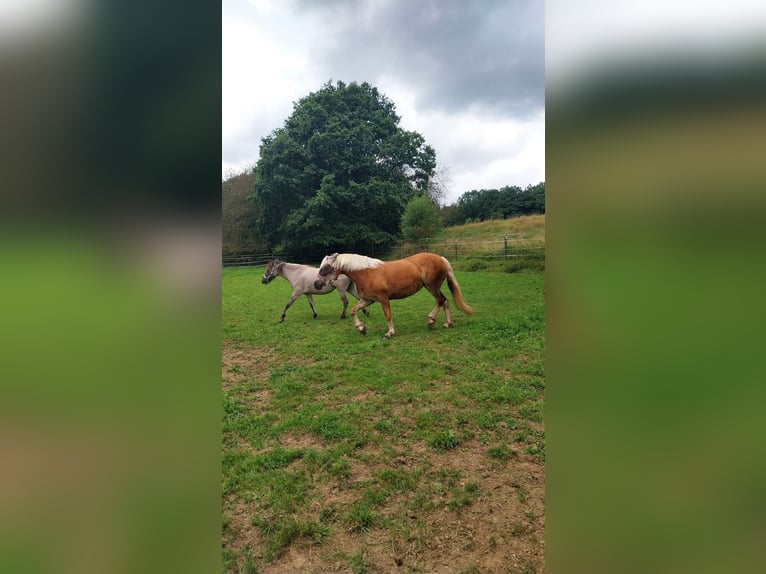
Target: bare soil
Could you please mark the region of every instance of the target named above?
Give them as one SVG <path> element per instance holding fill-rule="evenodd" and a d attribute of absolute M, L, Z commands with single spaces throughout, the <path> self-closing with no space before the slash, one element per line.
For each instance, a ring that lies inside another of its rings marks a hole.
<path fill-rule="evenodd" d="M 367 444 L 352 461 L 349 487 L 340 488 L 326 483 L 318 483 L 306 520 L 318 520 L 321 511 L 330 507 L 346 508 L 359 498 L 359 491 L 352 486 L 367 480 L 384 468 L 427 468 L 425 476 L 434 477 L 445 471 L 459 477 L 458 488 L 473 483 L 478 486 L 476 495 L 469 504 L 453 509 L 436 499 L 424 511 L 413 510 L 405 495 L 390 496 L 375 512 L 392 519 L 387 527 L 374 527 L 365 533 L 354 532 L 342 521 L 335 522 L 321 544 L 301 539 L 294 542 L 273 562 L 257 565 L 257 572 L 264 574 L 304 573 L 354 573 L 349 561 L 354 555 L 363 557 L 364 566 L 356 571 L 388 573 L 544 573 L 545 489 L 544 463 L 536 457 L 524 453 L 523 445 L 509 445 L 514 455 L 504 462 L 487 457 L 487 446 L 474 437 L 447 451 L 436 451 L 421 442 L 415 442 L 409 451 L 393 458 L 383 457 L 380 446 Z M 258 512 L 256 503 L 231 497 L 224 501 L 224 517 L 228 522 L 223 547 L 238 553 L 249 545 L 257 556 L 264 542 L 252 519 Z M 238 371 L 246 371 L 250 380 L 260 372 L 266 376 L 275 357 L 268 349 L 246 350 L 223 346 L 223 388 L 228 388 L 244 376 Z M 286 434 L 280 438 L 284 447 L 322 449 L 322 442 L 313 436 Z M 240 560 L 233 572 L 244 569 Z M 364 395 L 353 398 L 364 401 Z M 291 464 L 304 464 L 299 460 Z"/>

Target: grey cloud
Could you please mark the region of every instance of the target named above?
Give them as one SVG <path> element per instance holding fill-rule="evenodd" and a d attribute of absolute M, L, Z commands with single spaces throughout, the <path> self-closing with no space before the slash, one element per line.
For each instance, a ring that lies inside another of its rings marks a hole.
<path fill-rule="evenodd" d="M 538 0 L 463 1 L 459 0 L 422 0 L 415 2 L 385 1 L 362 1 L 352 2 L 336 0 L 322 3 L 302 1 L 296 3 L 297 12 L 310 17 L 327 35 L 322 45 L 317 47 L 314 64 L 325 70 L 328 78 L 374 82 L 381 76 L 399 78 L 415 91 L 419 105 L 438 110 L 453 111 L 472 105 L 497 113 L 524 117 L 544 107 L 544 3 Z"/>

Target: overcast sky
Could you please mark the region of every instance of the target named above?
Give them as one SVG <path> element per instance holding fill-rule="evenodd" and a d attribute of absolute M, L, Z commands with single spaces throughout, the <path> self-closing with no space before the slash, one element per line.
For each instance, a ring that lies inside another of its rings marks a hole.
<path fill-rule="evenodd" d="M 544 1 L 533 0 L 224 0 L 222 6 L 223 44 L 222 174 L 238 171 L 258 161 L 261 138 L 280 127 L 293 110 L 293 102 L 321 88 L 326 81 L 369 82 L 395 103 L 402 129 L 419 131 L 436 151 L 438 164 L 449 169 L 448 204 L 465 191 L 511 185 L 524 186 L 544 181 Z"/>

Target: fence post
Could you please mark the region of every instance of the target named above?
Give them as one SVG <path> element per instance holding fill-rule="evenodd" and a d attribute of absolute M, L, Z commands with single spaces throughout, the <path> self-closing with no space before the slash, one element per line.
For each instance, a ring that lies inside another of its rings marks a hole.
<path fill-rule="evenodd" d="M 507 261 L 508 255 L 508 237 L 507 233 L 504 237 L 504 257 Z"/>
<path fill-rule="evenodd" d="M 429 252 L 428 243 L 429 245 L 429 238 L 425 238 L 425 251 L 428 252 Z"/>
<path fill-rule="evenodd" d="M 455 260 L 457 260 L 458 256 L 458 241 L 456 238 L 455 243 Z"/>

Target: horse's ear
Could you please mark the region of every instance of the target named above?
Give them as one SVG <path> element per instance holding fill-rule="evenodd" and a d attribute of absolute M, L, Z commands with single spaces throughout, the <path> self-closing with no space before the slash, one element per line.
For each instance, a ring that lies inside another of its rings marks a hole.
<path fill-rule="evenodd" d="M 331 253 L 330 257 L 336 257 L 340 254 L 338 252 L 336 252 L 332 254 Z"/>

